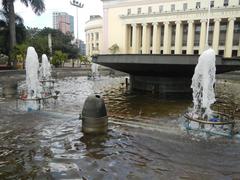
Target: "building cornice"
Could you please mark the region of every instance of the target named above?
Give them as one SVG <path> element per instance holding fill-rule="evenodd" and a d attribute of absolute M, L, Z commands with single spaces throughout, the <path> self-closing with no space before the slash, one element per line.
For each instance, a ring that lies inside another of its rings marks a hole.
<path fill-rule="evenodd" d="M 89 26 L 85 27 L 85 32 L 90 30 L 101 29 L 102 29 L 102 25 L 97 25 L 93 26 Z"/>
<path fill-rule="evenodd" d="M 107 8 L 120 7 L 128 6 L 145 5 L 161 3 L 179 2 L 188 2 L 185 0 L 102 0 L 103 2 L 103 8 Z"/>
<path fill-rule="evenodd" d="M 188 18 L 196 14 L 203 17 L 207 17 L 208 10 L 205 8 L 203 9 L 193 9 L 177 11 L 171 12 L 173 11 L 158 12 L 146 13 L 125 15 L 125 14 L 120 15 L 120 18 L 124 20 L 136 19 L 141 18 L 158 17 L 178 16 L 186 16 L 186 19 L 190 19 Z M 231 17 L 234 14 L 239 14 L 240 16 L 240 6 L 235 6 L 233 7 L 224 7 L 212 8 L 210 17 L 211 16 L 212 18 L 215 13 L 222 13 L 227 19 L 227 16 Z"/>

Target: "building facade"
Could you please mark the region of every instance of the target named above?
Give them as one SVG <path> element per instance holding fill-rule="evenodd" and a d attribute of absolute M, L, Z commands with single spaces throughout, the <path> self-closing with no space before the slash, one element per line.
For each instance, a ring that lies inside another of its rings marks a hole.
<path fill-rule="evenodd" d="M 86 54 L 86 44 L 83 42 L 85 41 L 79 40 L 79 44 L 78 42 L 79 46 L 79 48 L 80 54 L 85 56 Z"/>
<path fill-rule="evenodd" d="M 117 44 L 119 47 L 119 53 L 148 54 L 200 54 L 206 46 L 206 39 L 208 26 L 207 23 L 208 16 L 210 18 L 208 38 L 208 44 L 215 50 L 216 54 L 223 55 L 226 57 L 240 56 L 240 0 L 211 0 L 210 3 L 211 9 L 210 16 L 208 14 L 209 0 L 123 0 L 103 0 L 103 20 L 102 24 L 103 30 L 103 46 L 100 52 L 103 53 L 110 53 L 109 49 L 113 44 Z M 87 51 L 91 51 L 91 44 L 89 40 L 89 34 L 87 34 Z M 87 22 L 87 29 L 90 30 Z M 98 29 L 100 32 L 100 23 Z"/>
<path fill-rule="evenodd" d="M 95 16 L 90 16 L 90 20 L 86 22 L 85 30 L 86 38 L 86 55 L 89 56 L 93 55 L 94 54 L 98 54 L 102 52 L 103 52 L 103 21 L 102 17 L 98 15 L 93 15 Z"/>
<path fill-rule="evenodd" d="M 58 29 L 59 30 L 65 34 L 67 33 L 71 33 L 74 34 L 74 17 L 64 12 L 53 12 L 53 27 L 54 29 Z"/>

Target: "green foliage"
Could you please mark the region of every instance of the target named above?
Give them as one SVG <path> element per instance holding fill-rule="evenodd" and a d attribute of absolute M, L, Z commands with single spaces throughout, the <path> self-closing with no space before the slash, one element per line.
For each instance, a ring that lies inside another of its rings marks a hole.
<path fill-rule="evenodd" d="M 6 55 L 10 54 L 9 53 L 9 20 L 7 12 L 3 10 L 0 10 L 0 52 Z M 26 29 L 23 23 L 23 21 L 21 17 L 17 15 L 15 15 L 16 17 L 15 25 L 16 27 L 16 40 L 18 44 L 19 44 L 23 43 L 26 39 Z"/>
<path fill-rule="evenodd" d="M 25 44 L 18 44 L 20 45 L 16 45 L 14 49 L 13 54 L 14 58 L 16 59 L 18 63 L 23 63 L 26 57 L 26 54 L 28 46 Z"/>
<path fill-rule="evenodd" d="M 32 29 L 28 29 L 28 35 L 27 44 L 29 44 L 29 46 L 34 46 L 39 56 L 42 54 L 46 54 L 51 57 L 48 45 L 48 34 L 51 34 L 52 40 L 52 48 L 53 52 L 58 51 L 62 51 L 62 52 L 67 54 L 68 56 L 68 58 L 77 58 L 78 56 L 78 49 L 76 46 L 72 45 L 71 41 L 73 40 L 73 36 L 70 34 L 65 34 L 58 30 L 49 28 L 45 28 L 41 30 L 36 28 L 30 28 Z"/>
<path fill-rule="evenodd" d="M 55 52 L 52 59 L 51 63 L 56 67 L 58 67 L 62 65 L 67 59 L 67 54 L 62 52 L 63 51 L 55 51 Z"/>
<path fill-rule="evenodd" d="M 7 64 L 8 58 L 9 57 L 3 54 L 0 54 L 0 64 Z"/>
<path fill-rule="evenodd" d="M 115 53 L 119 51 L 119 46 L 117 44 L 113 44 L 109 49 L 112 54 L 117 54 Z"/>
<path fill-rule="evenodd" d="M 48 45 L 48 34 L 51 34 L 52 38 L 52 48 L 53 52 L 57 51 L 61 51 L 66 54 L 67 54 L 67 58 L 73 59 L 78 58 L 79 50 L 76 45 L 74 45 L 71 43 L 74 38 L 71 34 L 63 34 L 61 31 L 49 28 L 40 29 L 36 28 L 26 28 L 24 27 L 22 18 L 16 15 L 16 34 L 17 46 L 10 50 L 9 39 L 9 14 L 4 9 L 0 11 L 0 53 L 7 55 L 11 55 L 9 59 L 15 62 L 15 60 L 22 61 L 25 57 L 22 52 L 21 46 L 29 47 L 27 46 L 33 46 L 37 52 L 40 58 L 42 54 L 46 54 L 51 57 L 50 51 Z M 29 4 L 33 3 L 38 1 L 28 1 L 28 5 Z M 3 2 L 7 3 L 7 0 Z M 43 5 L 40 3 L 41 7 Z M 10 65 L 10 60 L 9 63 Z"/>
<path fill-rule="evenodd" d="M 17 33 L 17 31 L 16 22 L 18 25 L 18 19 L 16 15 L 15 16 L 14 5 L 15 0 L 2 0 L 2 3 L 3 11 L 5 11 L 5 19 L 8 25 L 7 30 L 8 28 L 9 36 L 5 36 L 8 37 L 8 45 L 6 50 L 8 51 L 9 56 L 9 60 L 8 64 L 9 66 L 11 65 L 11 61 L 13 61 L 13 65 L 15 69 L 16 67 L 16 61 L 13 56 L 14 52 L 14 48 L 18 42 L 17 40 L 19 37 L 18 38 L 19 33 Z M 35 14 L 40 15 L 43 11 L 44 13 L 45 7 L 44 0 L 21 0 L 21 1 L 26 7 L 31 6 L 31 7 Z"/>
<path fill-rule="evenodd" d="M 86 64 L 84 65 L 89 64 L 92 62 L 89 61 L 87 56 L 79 55 L 80 64 Z"/>

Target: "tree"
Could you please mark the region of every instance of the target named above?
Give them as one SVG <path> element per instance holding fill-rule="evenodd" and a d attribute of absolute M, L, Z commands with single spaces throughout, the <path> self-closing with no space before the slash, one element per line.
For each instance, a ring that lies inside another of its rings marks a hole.
<path fill-rule="evenodd" d="M 67 58 L 67 54 L 62 52 L 63 51 L 55 51 L 54 56 L 53 54 L 52 62 L 51 62 L 55 67 L 59 67 L 61 65 L 65 62 Z"/>
<path fill-rule="evenodd" d="M 22 67 L 20 67 L 24 69 L 26 54 L 28 46 L 27 45 L 23 43 L 24 44 L 19 44 L 14 47 L 13 56 L 15 60 L 16 58 L 18 64 L 19 63 L 20 63 Z"/>
<path fill-rule="evenodd" d="M 68 58 L 77 58 L 78 56 L 78 48 L 74 45 L 71 43 L 74 38 L 71 34 L 65 34 L 58 30 L 49 28 L 39 29 L 33 28 L 29 28 L 28 31 L 28 35 L 27 44 L 36 48 L 37 50 L 37 54 L 38 52 L 39 56 L 44 53 L 50 56 L 50 54 L 48 46 L 48 34 L 51 34 L 52 38 L 52 48 L 53 52 L 58 51 L 62 51 L 62 52 L 67 54 L 68 56 Z"/>
<path fill-rule="evenodd" d="M 15 15 L 14 4 L 15 0 L 2 0 L 2 4 L 5 11 L 7 12 L 9 20 L 9 56 L 11 60 L 13 58 L 11 54 L 13 53 L 13 50 L 16 45 L 16 32 L 15 19 Z M 42 0 L 21 0 L 22 3 L 27 7 L 30 5 L 32 8 L 35 14 L 40 15 L 43 11 L 44 13 L 45 8 L 44 1 Z M 15 69 L 16 67 L 16 60 L 13 60 L 13 63 Z"/>
<path fill-rule="evenodd" d="M 0 52 L 6 55 L 9 55 L 9 22 L 8 13 L 4 10 L 0 10 Z M 15 23 L 17 35 L 16 38 L 17 43 L 22 43 L 25 41 L 26 37 L 26 29 L 23 23 L 23 19 L 19 16 L 16 13 L 15 18 L 16 16 L 15 21 L 16 19 Z M 11 63 L 10 58 L 8 58 L 8 64 L 10 67 Z"/>
<path fill-rule="evenodd" d="M 119 51 L 119 46 L 117 44 L 113 44 L 109 49 L 112 54 L 117 54 L 115 53 Z"/>
<path fill-rule="evenodd" d="M 86 64 L 90 64 L 90 62 L 86 56 L 80 55 L 79 56 L 80 64 L 82 64 L 82 63 L 86 65 Z"/>

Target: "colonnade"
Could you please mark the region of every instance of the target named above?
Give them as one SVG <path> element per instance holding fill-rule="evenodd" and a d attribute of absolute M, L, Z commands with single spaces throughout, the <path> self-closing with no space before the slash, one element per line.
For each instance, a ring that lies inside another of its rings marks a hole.
<path fill-rule="evenodd" d="M 130 53 L 139 54 L 137 53 L 148 54 L 150 53 L 157 54 L 161 53 L 166 54 L 170 54 L 174 51 L 174 54 L 182 54 L 182 51 L 185 50 L 187 54 L 194 54 L 194 47 L 196 50 L 196 46 L 194 46 L 195 30 L 195 24 L 200 22 L 200 33 L 199 44 L 197 47 L 198 53 L 200 53 L 204 50 L 206 43 L 207 23 L 207 19 L 199 19 L 201 20 L 196 20 L 180 21 L 182 20 L 174 21 L 155 22 L 147 23 L 140 23 L 126 24 L 125 35 L 126 48 L 126 52 Z M 226 33 L 224 55 L 226 57 L 231 57 L 232 55 L 233 40 L 234 34 L 234 22 L 237 18 L 225 18 L 223 22 L 227 22 L 227 29 Z M 213 36 L 212 47 L 218 55 L 219 46 L 220 28 L 220 24 L 223 19 L 219 18 L 210 20 L 213 22 Z M 187 41 L 186 46 L 183 46 L 183 25 L 187 23 Z M 175 33 L 174 46 L 171 45 L 172 38 L 172 27 L 175 27 Z M 163 41 L 163 45 L 161 47 L 161 41 Z"/>

